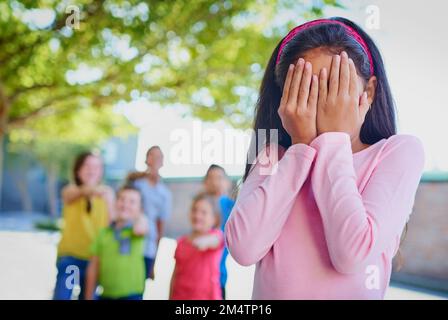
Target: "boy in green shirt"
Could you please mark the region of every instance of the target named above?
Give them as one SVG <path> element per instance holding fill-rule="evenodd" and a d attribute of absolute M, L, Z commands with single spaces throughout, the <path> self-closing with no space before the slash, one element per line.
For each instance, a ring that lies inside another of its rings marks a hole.
<path fill-rule="evenodd" d="M 118 191 L 116 206 L 117 219 L 108 227 L 102 229 L 92 245 L 92 256 L 87 270 L 86 289 L 86 299 L 94 299 L 96 286 L 99 285 L 104 289 L 99 299 L 128 300 L 142 300 L 145 283 L 144 246 L 144 237 L 148 231 L 148 224 L 143 214 L 142 205 L 142 199 L 139 191 L 133 187 L 125 186 Z"/>

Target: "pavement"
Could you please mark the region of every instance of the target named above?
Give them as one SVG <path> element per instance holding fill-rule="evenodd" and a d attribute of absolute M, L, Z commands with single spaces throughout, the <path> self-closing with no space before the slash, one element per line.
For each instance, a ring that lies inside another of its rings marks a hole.
<path fill-rule="evenodd" d="M 17 231 L 9 231 L 4 229 L 5 225 L 0 222 L 0 299 L 51 299 L 56 276 L 55 262 L 56 258 L 56 246 L 59 240 L 59 233 L 28 230 L 24 229 Z M 159 253 L 155 266 L 155 280 L 147 280 L 144 299 L 167 299 L 171 275 L 174 268 L 174 252 L 176 245 L 175 239 L 163 238 L 160 244 Z M 227 295 L 229 300 L 240 299 L 250 299 L 251 295 L 254 270 L 254 266 L 248 267 L 239 266 L 230 256 L 227 262 L 229 276 L 227 287 Z M 437 292 L 426 291 L 411 287 L 391 285 L 387 290 L 386 299 L 410 300 L 428 299 L 432 300 L 447 299 L 447 297 Z"/>

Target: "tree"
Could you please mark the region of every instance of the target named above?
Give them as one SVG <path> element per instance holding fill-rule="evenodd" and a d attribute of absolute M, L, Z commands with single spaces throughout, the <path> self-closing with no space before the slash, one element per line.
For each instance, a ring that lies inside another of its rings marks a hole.
<path fill-rule="evenodd" d="M 305 7 L 301 2 L 264 0 L 228 1 L 193 0 L 189 1 L 83 0 L 74 2 L 75 8 L 79 8 L 79 29 L 71 25 L 72 19 L 77 19 L 76 11 L 69 15 L 65 12 L 71 1 L 42 0 L 26 1 L 4 1 L 0 5 L 0 63 L 1 133 L 29 124 L 28 120 L 52 114 L 72 113 L 82 108 L 109 106 L 121 99 L 129 100 L 133 96 L 141 95 L 164 103 L 179 102 L 191 105 L 193 112 L 206 117 L 217 118 L 234 114 L 229 105 L 244 113 L 236 103 L 241 99 L 234 88 L 243 85 L 253 88 L 259 79 L 261 66 L 265 63 L 272 47 L 294 21 L 284 21 L 278 26 L 272 23 L 279 11 L 292 10 L 311 18 L 321 13 L 321 7 Z M 195 98 L 195 92 L 200 98 L 200 89 L 209 89 L 214 103 L 205 102 Z M 77 79 L 76 74 L 89 68 L 94 68 L 91 79 Z M 48 15 L 47 24 L 39 25 L 32 19 L 33 13 L 41 19 Z M 239 125 L 238 121 L 229 116 L 229 122 Z M 324 1 L 320 3 L 336 5 L 336 1 Z M 45 6 L 48 11 L 35 11 Z"/>
<path fill-rule="evenodd" d="M 189 105 L 192 115 L 209 120 L 225 119 L 234 126 L 243 127 L 248 125 L 256 90 L 263 68 L 272 49 L 281 36 L 302 17 L 310 18 L 318 16 L 325 5 L 338 5 L 336 0 L 312 1 L 312 5 L 305 5 L 303 1 L 287 0 L 278 1 L 270 0 L 223 1 L 219 0 L 169 0 L 165 1 L 117 0 L 7 0 L 0 2 L 0 146 L 5 134 L 29 132 L 28 141 L 37 140 L 48 131 L 56 134 L 53 126 L 63 129 L 58 123 L 62 119 L 71 119 L 74 124 L 78 113 L 85 109 L 106 109 L 110 113 L 117 102 L 142 97 L 165 104 L 176 102 Z M 278 21 L 278 15 L 286 11 L 298 13 Z"/>

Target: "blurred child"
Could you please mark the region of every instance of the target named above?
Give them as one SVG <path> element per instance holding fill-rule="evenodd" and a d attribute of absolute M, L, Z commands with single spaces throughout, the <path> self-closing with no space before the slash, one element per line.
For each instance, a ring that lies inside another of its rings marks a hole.
<path fill-rule="evenodd" d="M 72 300 L 74 285 L 79 285 L 80 291 L 78 298 L 82 300 L 85 298 L 85 290 L 84 286 L 87 266 L 89 262 L 89 248 L 101 229 L 105 227 L 113 220 L 115 196 L 111 187 L 102 184 L 103 170 L 103 162 L 99 156 L 91 152 L 85 152 L 78 155 L 73 165 L 73 182 L 64 187 L 62 191 L 63 209 L 63 228 L 57 254 L 57 276 L 53 299 L 58 300 Z M 73 270 L 77 271 L 78 277 L 73 278 Z M 70 278 L 76 279 L 76 283 L 71 283 Z"/>
<path fill-rule="evenodd" d="M 194 197 L 190 214 L 190 218 L 192 229 L 191 233 L 178 239 L 177 247 L 175 253 L 176 265 L 172 276 L 170 292 L 170 299 L 175 300 L 220 300 L 222 297 L 219 280 L 219 265 L 224 245 L 223 232 L 217 228 L 219 225 L 219 215 L 215 199 L 209 195 L 204 193 Z"/>
<path fill-rule="evenodd" d="M 92 256 L 87 270 L 86 299 L 93 299 L 94 297 L 97 284 L 101 286 L 103 291 L 99 299 L 110 300 L 142 300 L 145 283 L 144 244 L 144 238 L 148 231 L 148 227 L 146 219 L 143 214 L 141 193 L 136 189 L 129 186 L 125 186 L 119 190 L 116 203 L 116 220 L 108 227 L 102 229 L 92 245 Z"/>
<path fill-rule="evenodd" d="M 207 171 L 203 182 L 204 186 L 205 192 L 215 198 L 219 206 L 220 220 L 221 222 L 220 229 L 224 232 L 225 223 L 227 222 L 235 201 L 228 197 L 227 194 L 230 187 L 230 181 L 225 171 L 220 165 L 212 164 Z M 226 260 L 228 255 L 228 250 L 225 246 L 220 262 L 220 285 L 222 293 L 222 297 L 224 300 L 226 296 L 225 292 L 225 288 L 227 280 Z"/>

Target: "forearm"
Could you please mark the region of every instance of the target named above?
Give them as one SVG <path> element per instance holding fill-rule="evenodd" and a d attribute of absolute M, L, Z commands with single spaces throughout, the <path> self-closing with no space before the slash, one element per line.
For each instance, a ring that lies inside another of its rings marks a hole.
<path fill-rule="evenodd" d="M 66 203 L 70 203 L 75 201 L 80 198 L 88 196 L 87 190 L 84 188 L 80 186 L 71 185 L 66 187 L 65 187 L 62 192 L 62 198 L 65 204 Z"/>
<path fill-rule="evenodd" d="M 110 223 L 116 220 L 115 198 L 115 195 L 113 190 L 108 188 L 106 192 L 104 193 L 103 198 L 105 199 L 107 206 L 109 222 Z"/>
<path fill-rule="evenodd" d="M 262 168 L 257 165 L 244 184 L 225 227 L 225 233 L 228 247 L 231 254 L 241 265 L 248 265 L 256 263 L 268 252 L 279 235 L 291 211 L 297 196 L 309 174 L 315 154 L 315 150 L 307 145 L 299 144 L 290 147 L 279 162 L 271 166 L 272 172 L 264 177 L 260 172 Z"/>
<path fill-rule="evenodd" d="M 321 216 L 330 257 L 335 268 L 342 273 L 350 273 L 359 271 L 373 261 L 399 238 L 405 223 L 411 211 L 416 191 L 423 166 L 423 153 L 418 143 L 411 139 L 382 151 L 384 155 L 373 171 L 365 187 L 359 192 L 357 177 L 353 162 L 353 158 L 349 136 L 342 133 L 329 133 L 311 142 L 318 152 L 312 176 L 312 184 L 315 197 Z"/>
<path fill-rule="evenodd" d="M 370 239 L 369 230 L 372 226 L 372 222 L 367 215 L 362 198 L 357 188 L 351 148 L 349 137 L 342 133 L 325 133 L 313 141 L 311 145 L 315 147 L 318 151 L 312 175 L 312 183 L 313 191 L 321 216 L 330 256 L 334 267 L 341 272 L 354 271 L 352 266 L 359 266 L 361 261 L 369 254 L 364 250 L 369 248 Z"/>
<path fill-rule="evenodd" d="M 97 287 L 98 273 L 98 266 L 99 262 L 97 257 L 93 257 L 89 263 L 87 270 L 86 281 L 86 294 L 85 296 L 87 300 L 93 300 L 95 295 L 96 285 Z"/>

